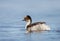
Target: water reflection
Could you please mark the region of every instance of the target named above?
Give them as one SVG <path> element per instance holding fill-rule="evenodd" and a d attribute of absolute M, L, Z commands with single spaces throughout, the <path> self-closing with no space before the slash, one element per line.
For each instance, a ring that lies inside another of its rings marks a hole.
<path fill-rule="evenodd" d="M 25 31 L 24 27 L 19 28 L 21 27 L 11 27 L 10 29 L 10 25 L 7 29 L 6 26 L 3 27 L 1 27 L 0 30 L 0 41 L 52 41 L 50 40 L 55 41 L 59 41 L 60 39 L 60 30 L 54 30 L 41 32 L 37 32 L 29 33 L 25 33 Z"/>

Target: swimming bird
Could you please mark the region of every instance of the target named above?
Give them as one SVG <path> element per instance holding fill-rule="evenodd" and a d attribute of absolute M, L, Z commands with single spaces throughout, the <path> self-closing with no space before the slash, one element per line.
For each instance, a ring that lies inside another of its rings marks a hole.
<path fill-rule="evenodd" d="M 50 27 L 45 23 L 47 22 L 38 22 L 32 23 L 32 19 L 31 16 L 27 15 L 26 15 L 23 20 L 24 21 L 26 22 L 26 27 L 25 25 L 26 32 L 30 32 L 37 31 L 46 31 L 50 30 Z"/>

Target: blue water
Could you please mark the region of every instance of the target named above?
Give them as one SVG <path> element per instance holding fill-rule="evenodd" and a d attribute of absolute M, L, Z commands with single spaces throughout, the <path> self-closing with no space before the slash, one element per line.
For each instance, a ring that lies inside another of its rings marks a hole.
<path fill-rule="evenodd" d="M 0 29 L 0 41 L 59 41 L 60 39 L 60 30 L 54 30 L 41 32 L 37 32 L 29 33 L 25 33 L 25 28 L 23 27 L 17 27 L 5 26 L 1 26 Z"/>
<path fill-rule="evenodd" d="M 7 0 L 0 0 L 0 41 L 60 41 L 60 0 L 28 0 L 30 1 L 26 0 L 9 0 L 11 1 Z M 38 32 L 28 33 L 24 33 L 26 32 L 25 29 L 25 25 L 26 23 L 22 21 L 24 16 L 27 16 L 25 15 L 30 15 L 32 18 L 33 22 L 42 21 L 44 21 L 50 26 L 51 30 L 51 31 Z"/>

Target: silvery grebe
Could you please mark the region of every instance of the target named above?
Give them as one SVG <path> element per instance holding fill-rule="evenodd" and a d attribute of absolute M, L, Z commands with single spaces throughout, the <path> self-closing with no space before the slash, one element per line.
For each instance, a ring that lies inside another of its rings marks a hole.
<path fill-rule="evenodd" d="M 23 21 L 26 21 L 27 23 L 25 29 L 26 27 L 27 32 L 37 31 L 41 31 L 50 30 L 50 27 L 48 25 L 47 26 L 45 22 L 38 22 L 32 23 L 32 20 L 30 16 L 28 15 L 24 17 Z"/>

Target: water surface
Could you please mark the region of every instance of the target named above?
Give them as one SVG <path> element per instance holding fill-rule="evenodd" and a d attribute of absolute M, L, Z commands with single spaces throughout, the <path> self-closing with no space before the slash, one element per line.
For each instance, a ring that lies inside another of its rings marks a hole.
<path fill-rule="evenodd" d="M 60 0 L 0 0 L 0 41 L 60 41 Z M 37 32 L 29 33 L 25 33 L 25 25 L 26 23 L 22 21 L 24 16 L 27 16 L 25 15 L 30 15 L 32 18 L 33 22 L 42 21 L 46 22 L 48 26 L 49 25 L 51 29 L 51 31 Z"/>

